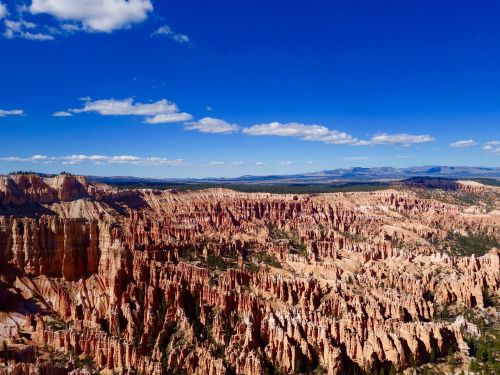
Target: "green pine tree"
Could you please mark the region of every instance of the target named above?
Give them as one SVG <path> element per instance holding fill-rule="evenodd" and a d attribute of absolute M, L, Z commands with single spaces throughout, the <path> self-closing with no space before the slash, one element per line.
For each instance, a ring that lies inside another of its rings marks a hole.
<path fill-rule="evenodd" d="M 8 346 L 5 340 L 3 340 L 2 345 L 3 354 L 4 358 L 4 362 L 7 363 L 8 353 Z"/>
<path fill-rule="evenodd" d="M 430 354 L 430 361 L 433 363 L 435 363 L 437 358 L 437 355 L 435 346 L 433 346 Z"/>

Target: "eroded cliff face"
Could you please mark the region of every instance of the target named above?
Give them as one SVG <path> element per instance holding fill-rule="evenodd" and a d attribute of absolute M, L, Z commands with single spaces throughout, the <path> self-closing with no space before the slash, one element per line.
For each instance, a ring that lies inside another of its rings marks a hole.
<path fill-rule="evenodd" d="M 7 340 L 10 355 L 0 373 L 80 373 L 82 367 L 153 374 L 181 373 L 202 374 L 320 373 L 339 374 L 401 370 L 468 349 L 463 336 L 463 325 L 443 318 L 443 311 L 459 313 L 468 308 L 487 308 L 491 297 L 499 294 L 499 250 L 491 246 L 483 256 L 449 256 L 450 235 L 479 233 L 493 239 L 500 239 L 500 217 L 495 209 L 446 203 L 403 189 L 374 192 L 303 195 L 248 194 L 219 189 L 182 193 L 148 190 L 119 191 L 106 186 L 88 184 L 83 178 L 60 176 L 48 180 L 32 175 L 0 179 L 0 335 Z M 500 197 L 499 189 L 487 187 L 488 193 Z M 474 194 L 483 194 L 483 189 L 474 185 Z"/>

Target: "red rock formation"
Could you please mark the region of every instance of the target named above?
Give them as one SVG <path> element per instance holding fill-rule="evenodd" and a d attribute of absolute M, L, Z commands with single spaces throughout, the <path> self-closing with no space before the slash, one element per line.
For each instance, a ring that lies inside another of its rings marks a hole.
<path fill-rule="evenodd" d="M 42 353 L 72 356 L 65 369 L 82 367 L 78 358 L 90 357 L 98 368 L 130 369 L 154 375 L 179 371 L 201 374 L 255 374 L 278 368 L 285 373 L 308 372 L 320 367 L 330 375 L 346 373 L 353 369 L 370 373 L 380 367 L 402 369 L 464 347 L 461 331 L 457 326 L 438 319 L 438 312 L 445 305 L 457 310 L 485 305 L 485 293 L 499 293 L 500 277 L 498 248 L 480 257 L 447 256 L 439 246 L 451 231 L 483 232 L 500 239 L 500 217 L 493 213 L 471 214 L 462 206 L 420 197 L 408 190 L 295 196 L 239 193 L 220 189 L 186 193 L 148 190 L 118 191 L 71 175 L 46 179 L 30 175 L 0 178 L 0 297 L 0 334 L 16 345 L 37 349 L 38 359 L 21 360 L 0 369 L 9 373 L 56 373 L 62 369 L 48 366 Z"/>

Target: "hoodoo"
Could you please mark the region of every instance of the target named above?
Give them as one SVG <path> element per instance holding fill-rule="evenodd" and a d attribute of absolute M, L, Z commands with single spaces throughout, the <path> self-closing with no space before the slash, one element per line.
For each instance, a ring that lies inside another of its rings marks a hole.
<path fill-rule="evenodd" d="M 340 374 L 402 371 L 452 355 L 467 360 L 475 327 L 473 313 L 495 316 L 494 304 L 499 292 L 499 258 L 500 218 L 498 211 L 500 188 L 462 182 L 463 189 L 423 197 L 418 188 L 401 186 L 392 189 L 372 192 L 302 195 L 252 194 L 220 189 L 184 192 L 149 190 L 119 190 L 105 185 L 88 183 L 84 178 L 63 175 L 48 179 L 33 175 L 0 176 L 0 334 L 5 342 L 4 364 L 0 366 L 0 374 L 56 374 L 103 370 L 156 374 L 184 373 L 199 374 L 314 373 Z M 493 208 L 456 201 L 464 193 L 478 201 L 488 197 Z M 465 252 L 462 242 L 476 240 L 475 254 Z"/>

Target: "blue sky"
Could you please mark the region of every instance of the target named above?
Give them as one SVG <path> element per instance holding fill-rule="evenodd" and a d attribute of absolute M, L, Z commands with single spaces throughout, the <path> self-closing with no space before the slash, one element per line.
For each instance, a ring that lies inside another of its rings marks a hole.
<path fill-rule="evenodd" d="M 53 173 L 64 170 L 82 174 L 157 177 L 191 177 L 283 174 L 353 166 L 471 165 L 500 166 L 500 3 L 496 1 L 343 1 L 227 0 L 220 1 L 164 0 L 0 0 L 0 173 L 23 169 Z"/>

